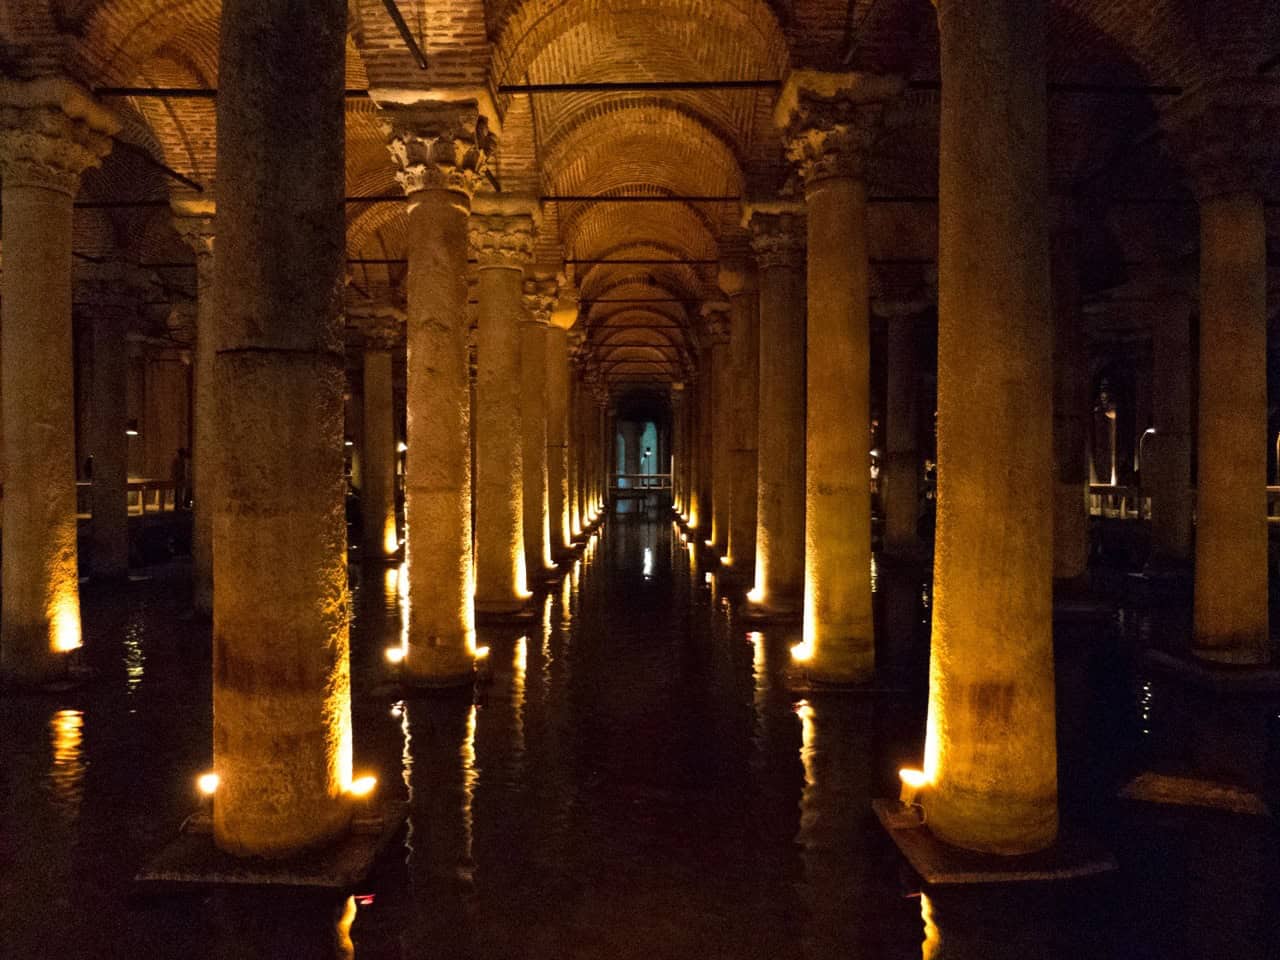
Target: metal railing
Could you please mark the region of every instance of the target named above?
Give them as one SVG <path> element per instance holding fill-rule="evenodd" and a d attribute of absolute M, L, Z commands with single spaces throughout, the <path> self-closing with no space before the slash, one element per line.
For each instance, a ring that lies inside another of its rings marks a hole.
<path fill-rule="evenodd" d="M 610 491 L 615 494 L 630 495 L 655 492 L 668 491 L 672 489 L 672 474 L 610 474 Z"/>
<path fill-rule="evenodd" d="M 1151 520 L 1151 497 L 1149 493 L 1144 493 L 1140 487 L 1104 484 L 1089 484 L 1089 511 L 1092 516 L 1111 519 L 1132 520 Z M 1267 485 L 1266 490 L 1267 516 L 1270 523 L 1280 523 L 1280 485 Z"/>
<path fill-rule="evenodd" d="M 146 514 L 172 512 L 178 508 L 176 501 L 179 485 L 176 481 L 139 478 L 127 482 L 127 510 L 129 515 L 140 516 Z M 92 518 L 92 497 L 93 483 L 89 481 L 76 481 L 77 514 L 80 519 L 88 519 Z"/>

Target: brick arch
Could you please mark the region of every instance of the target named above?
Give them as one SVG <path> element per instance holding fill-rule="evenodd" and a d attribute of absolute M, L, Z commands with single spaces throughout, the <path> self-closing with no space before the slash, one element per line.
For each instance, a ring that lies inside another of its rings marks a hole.
<path fill-rule="evenodd" d="M 634 0 L 618 11 L 606 0 L 510 0 L 494 14 L 491 33 L 494 37 L 492 68 L 495 83 L 517 82 L 529 74 L 535 62 L 559 39 L 570 35 L 589 45 L 593 37 L 625 36 L 648 37 L 652 43 L 638 56 L 650 65 L 669 61 L 672 49 L 692 50 L 705 61 L 705 66 L 725 71 L 744 63 L 778 76 L 788 63 L 788 44 L 771 5 L 763 0 Z M 580 52 L 589 56 L 590 48 Z"/>
<path fill-rule="evenodd" d="M 601 252 L 623 242 L 643 240 L 669 251 L 673 256 L 703 259 L 716 256 L 717 246 L 715 236 L 709 224 L 684 204 L 591 204 L 580 215 L 565 223 L 562 232 L 566 249 L 581 257 L 593 258 L 601 256 Z"/>

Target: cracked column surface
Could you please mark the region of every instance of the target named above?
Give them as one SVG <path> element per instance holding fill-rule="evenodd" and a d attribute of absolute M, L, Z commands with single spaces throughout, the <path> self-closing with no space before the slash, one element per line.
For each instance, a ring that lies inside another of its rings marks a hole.
<path fill-rule="evenodd" d="M 81 645 L 78 579 L 72 328 L 72 204 L 83 172 L 107 154 L 120 123 L 81 88 L 63 79 L 47 78 L 28 82 L 0 79 L 0 169 L 4 266 L 0 289 L 0 350 L 3 366 L 4 499 L 3 613 L 0 622 L 0 676 L 19 684 L 39 684 L 64 675 L 70 652 Z"/>
<path fill-rule="evenodd" d="M 224 0 L 217 99 L 219 230 L 214 285 L 220 319 L 214 372 L 218 435 L 223 441 L 214 491 L 213 760 L 220 781 L 213 803 L 213 838 L 220 849 L 241 856 L 285 857 L 335 839 L 346 832 L 350 820 L 351 740 L 343 424 L 344 371 L 341 312 L 344 271 L 344 54 L 347 9 L 340 0 L 316 0 L 302 19 L 287 0 Z"/>
<path fill-rule="evenodd" d="M 1057 835 L 1057 770 L 1052 622 L 1052 343 L 1047 212 L 1044 0 L 941 0 L 939 7 L 942 77 L 939 221 L 938 498 L 929 705 L 922 800 L 930 831 L 955 846 L 998 854 L 1028 853 L 1051 844 Z"/>
<path fill-rule="evenodd" d="M 804 223 L 801 208 L 790 205 L 773 212 L 754 211 L 748 215 L 759 271 L 760 303 L 760 345 L 757 526 L 754 588 L 748 595 L 749 611 L 764 615 L 795 616 L 800 613 L 804 587 L 805 454 L 804 450 L 805 400 Z"/>
<path fill-rule="evenodd" d="M 871 578 L 869 260 L 867 255 L 865 160 L 873 144 L 885 100 L 897 94 L 903 84 L 895 77 L 793 70 L 780 98 L 775 120 L 785 132 L 788 156 L 804 179 L 807 217 L 807 307 L 804 642 L 794 653 L 812 680 L 842 685 L 870 681 L 875 668 Z"/>
<path fill-rule="evenodd" d="M 520 323 L 523 317 L 523 270 L 532 258 L 534 223 L 529 214 L 496 213 L 472 218 L 471 238 L 479 261 L 479 308 L 477 353 L 476 472 L 476 558 L 477 580 L 475 606 L 477 614 L 508 615 L 522 611 L 529 597 L 523 532 L 524 506 L 521 401 Z"/>
<path fill-rule="evenodd" d="M 470 683 L 474 673 L 474 574 L 472 528 L 472 448 L 467 266 L 471 199 L 483 176 L 493 138 L 475 104 L 466 102 L 389 111 L 389 145 L 401 169 L 398 178 L 408 197 L 408 294 L 406 308 L 406 556 L 408 576 L 408 629 L 401 675 L 418 686 L 446 686 Z"/>

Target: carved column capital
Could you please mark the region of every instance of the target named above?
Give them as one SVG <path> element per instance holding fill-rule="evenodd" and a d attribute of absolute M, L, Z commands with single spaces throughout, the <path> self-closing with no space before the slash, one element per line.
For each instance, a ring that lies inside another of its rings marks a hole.
<path fill-rule="evenodd" d="M 403 342 L 406 325 L 406 313 L 398 307 L 387 305 L 346 312 L 348 321 L 360 331 L 365 350 L 391 351 Z"/>
<path fill-rule="evenodd" d="M 721 302 L 710 302 L 702 304 L 701 313 L 705 335 L 709 344 L 713 346 L 729 344 L 731 323 L 730 316 L 731 306 L 727 303 Z"/>
<path fill-rule="evenodd" d="M 864 178 L 868 158 L 878 135 L 886 102 L 900 93 L 905 85 L 900 77 L 859 73 L 835 73 L 811 70 L 793 70 L 788 77 L 775 108 L 775 122 L 782 131 L 788 159 L 794 164 L 808 187 L 829 177 Z"/>
<path fill-rule="evenodd" d="M 530 322 L 545 326 L 549 325 L 557 300 L 557 281 L 553 278 L 525 278 L 522 299 Z"/>
<path fill-rule="evenodd" d="M 797 269 L 805 263 L 805 223 L 800 205 L 786 203 L 748 205 L 744 221 L 751 233 L 751 245 L 760 270 L 767 270 L 774 267 L 784 267 Z"/>
<path fill-rule="evenodd" d="M 381 126 L 388 141 L 388 148 L 397 166 L 396 178 L 408 196 L 427 190 L 449 190 L 473 196 L 482 183 L 497 140 L 476 103 L 441 103 L 437 104 L 417 104 L 410 107 L 390 107 L 384 110 Z"/>
<path fill-rule="evenodd" d="M 202 281 L 212 279 L 212 273 L 215 233 L 215 203 L 210 200 L 172 201 L 172 225 L 179 236 L 195 255 L 198 277 Z"/>
<path fill-rule="evenodd" d="M 83 171 L 97 166 L 110 151 L 114 134 L 120 130 L 120 123 L 114 114 L 96 102 L 87 91 L 70 81 L 60 78 L 42 78 L 34 81 L 0 80 L 0 177 L 6 186 L 36 186 L 75 196 Z"/>
<path fill-rule="evenodd" d="M 499 268 L 522 269 L 532 261 L 534 250 L 534 221 L 531 215 L 490 214 L 486 215 L 473 215 L 470 220 L 470 242 L 472 250 L 481 268 Z"/>
<path fill-rule="evenodd" d="M 1200 200 L 1231 193 L 1250 191 L 1260 193 L 1270 169 L 1279 154 L 1274 132 L 1280 124 L 1280 83 L 1256 78 L 1222 80 L 1207 84 L 1180 98 L 1165 112 L 1162 121 L 1175 154 L 1187 170 L 1193 191 Z"/>

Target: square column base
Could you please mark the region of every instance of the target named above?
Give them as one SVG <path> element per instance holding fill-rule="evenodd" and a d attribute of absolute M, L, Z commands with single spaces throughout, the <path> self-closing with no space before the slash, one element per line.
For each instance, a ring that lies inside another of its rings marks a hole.
<path fill-rule="evenodd" d="M 178 837 L 165 847 L 135 875 L 134 884 L 142 893 L 156 893 L 224 886 L 269 886 L 318 890 L 350 890 L 365 881 L 378 856 L 399 831 L 406 814 L 404 804 L 394 803 L 355 819 L 348 833 L 334 843 L 287 859 L 241 858 L 221 851 L 214 844 L 211 819 L 207 811 L 199 811 L 185 822 Z"/>
<path fill-rule="evenodd" d="M 897 801 L 880 799 L 872 802 L 873 810 L 897 847 L 923 881 L 931 885 L 968 885 L 1037 882 L 1079 879 L 1115 870 L 1119 867 L 1111 854 L 1087 839 L 1067 834 L 1046 850 L 1022 856 L 1005 856 L 968 851 L 942 842 L 922 823 L 913 809 Z"/>

